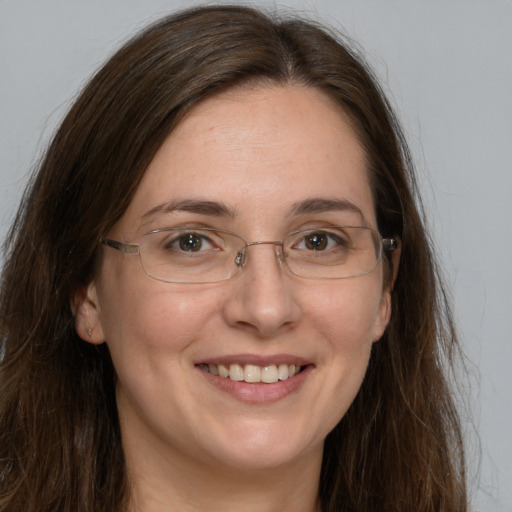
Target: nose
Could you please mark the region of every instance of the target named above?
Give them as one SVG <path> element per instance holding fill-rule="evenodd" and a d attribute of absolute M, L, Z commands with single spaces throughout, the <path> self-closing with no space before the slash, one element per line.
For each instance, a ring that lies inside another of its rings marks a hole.
<path fill-rule="evenodd" d="M 283 262 L 282 243 L 278 242 L 258 242 L 249 244 L 242 258 L 243 271 L 231 281 L 233 291 L 225 303 L 224 314 L 227 322 L 232 326 L 256 333 L 259 337 L 268 338 L 283 330 L 296 324 L 301 316 L 300 306 L 297 300 L 297 292 L 294 280 L 285 270 Z"/>

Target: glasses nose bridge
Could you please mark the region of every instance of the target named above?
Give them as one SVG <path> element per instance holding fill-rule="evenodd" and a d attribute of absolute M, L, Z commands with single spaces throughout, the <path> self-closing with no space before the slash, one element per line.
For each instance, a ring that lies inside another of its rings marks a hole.
<path fill-rule="evenodd" d="M 252 246 L 267 245 L 272 245 L 276 246 L 276 256 L 280 264 L 282 264 L 284 260 L 284 253 L 283 249 L 284 243 L 281 241 L 257 241 L 253 242 L 246 242 L 244 249 L 238 251 L 235 261 L 237 266 L 243 268 L 247 261 L 247 252 L 248 248 Z"/>

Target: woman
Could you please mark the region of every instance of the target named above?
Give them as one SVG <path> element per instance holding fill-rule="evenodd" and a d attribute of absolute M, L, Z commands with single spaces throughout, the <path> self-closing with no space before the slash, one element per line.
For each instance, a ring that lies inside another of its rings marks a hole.
<path fill-rule="evenodd" d="M 278 20 L 246 7 L 194 8 L 162 20 L 125 45 L 91 80 L 61 125 L 27 191 L 7 241 L 1 296 L 1 471 L 0 510 L 19 511 L 293 510 L 310 511 L 466 511 L 463 455 L 460 428 L 441 362 L 450 361 L 457 346 L 450 316 L 421 217 L 408 150 L 386 100 L 360 58 L 321 28 L 298 19 Z"/>

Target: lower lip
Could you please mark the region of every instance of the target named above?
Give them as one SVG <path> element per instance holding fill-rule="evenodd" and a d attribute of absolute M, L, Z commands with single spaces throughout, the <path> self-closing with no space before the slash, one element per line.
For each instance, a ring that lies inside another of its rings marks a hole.
<path fill-rule="evenodd" d="M 215 386 L 222 391 L 231 395 L 238 400 L 249 403 L 269 403 L 279 401 L 296 392 L 301 388 L 313 369 L 313 365 L 308 365 L 299 373 L 285 380 L 274 383 L 247 383 L 244 381 L 237 381 L 213 375 L 198 368 L 202 375 L 206 378 L 208 382 Z"/>

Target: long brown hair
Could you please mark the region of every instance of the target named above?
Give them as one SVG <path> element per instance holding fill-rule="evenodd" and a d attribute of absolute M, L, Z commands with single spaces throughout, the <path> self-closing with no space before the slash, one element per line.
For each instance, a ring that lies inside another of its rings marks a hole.
<path fill-rule="evenodd" d="M 265 14 L 247 7 L 214 6 L 189 9 L 155 23 L 119 50 L 89 82 L 62 123 L 26 191 L 6 243 L 0 298 L 0 510 L 12 512 L 117 511 L 126 503 L 128 488 L 115 401 L 115 372 L 105 344 L 97 347 L 84 342 L 76 335 L 70 300 L 77 288 L 92 279 L 100 237 L 121 217 L 157 149 L 187 111 L 201 100 L 232 86 L 261 81 L 301 84 L 323 90 L 351 116 L 367 156 L 380 233 L 400 237 L 402 244 L 400 271 L 392 292 L 392 317 L 385 335 L 374 347 L 365 381 L 350 409 L 325 442 L 320 488 L 323 511 L 461 512 L 466 510 L 464 463 L 460 427 L 443 366 L 450 363 L 458 347 L 450 312 L 424 227 L 409 151 L 387 101 L 363 60 L 343 40 L 311 22 Z"/>

